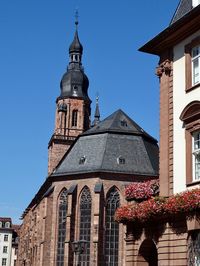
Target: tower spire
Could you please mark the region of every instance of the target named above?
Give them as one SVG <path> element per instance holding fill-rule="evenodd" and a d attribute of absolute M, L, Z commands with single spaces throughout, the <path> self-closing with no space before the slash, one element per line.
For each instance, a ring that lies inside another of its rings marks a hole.
<path fill-rule="evenodd" d="M 75 23 L 76 27 L 73 41 L 69 47 L 69 63 L 67 69 L 62 78 L 60 84 L 61 93 L 60 94 L 56 101 L 57 104 L 56 111 L 55 127 L 54 132 L 49 142 L 48 149 L 49 147 L 49 157 L 48 172 L 51 173 L 63 156 L 66 151 L 67 151 L 79 134 L 90 128 L 90 115 L 91 111 L 90 104 L 91 106 L 91 101 L 88 95 L 89 80 L 84 72 L 82 65 L 81 58 L 82 60 L 83 47 L 79 40 L 77 27 L 78 25 L 78 11 L 76 11 L 75 16 Z"/>
<path fill-rule="evenodd" d="M 96 126 L 100 121 L 100 117 L 99 102 L 99 97 L 97 94 L 96 99 L 96 106 L 95 110 L 94 119 L 93 125 Z"/>

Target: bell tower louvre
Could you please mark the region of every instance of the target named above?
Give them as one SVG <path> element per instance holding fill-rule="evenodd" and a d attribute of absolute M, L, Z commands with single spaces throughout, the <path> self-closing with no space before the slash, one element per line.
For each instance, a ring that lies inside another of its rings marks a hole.
<path fill-rule="evenodd" d="M 91 101 L 88 94 L 89 81 L 83 70 L 82 61 L 83 47 L 79 40 L 78 33 L 78 21 L 76 18 L 75 24 L 76 28 L 73 41 L 69 48 L 69 63 L 67 69 L 62 78 L 60 84 L 60 88 L 61 92 L 59 96 L 56 101 L 55 126 L 54 132 L 48 144 L 48 174 L 52 173 L 58 163 L 74 141 L 78 135 L 89 129 L 90 125 Z"/>

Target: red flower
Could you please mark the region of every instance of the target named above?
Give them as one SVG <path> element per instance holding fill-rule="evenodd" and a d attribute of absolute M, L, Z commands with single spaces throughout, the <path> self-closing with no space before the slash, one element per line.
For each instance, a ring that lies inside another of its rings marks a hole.
<path fill-rule="evenodd" d="M 166 217 L 170 219 L 170 217 L 180 214 L 185 214 L 187 218 L 191 218 L 196 212 L 200 210 L 200 188 L 197 189 L 189 190 L 175 195 L 167 199 L 160 197 L 151 198 L 147 200 L 140 203 L 134 203 L 130 205 L 126 205 L 121 207 L 117 209 L 115 217 L 116 221 L 120 222 L 131 221 L 137 223 L 142 223 L 151 221 L 155 220 L 159 217 Z"/>

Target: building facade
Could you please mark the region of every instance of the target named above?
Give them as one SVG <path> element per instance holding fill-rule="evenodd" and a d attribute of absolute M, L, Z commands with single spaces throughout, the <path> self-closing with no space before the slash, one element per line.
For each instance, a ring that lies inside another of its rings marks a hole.
<path fill-rule="evenodd" d="M 19 248 L 18 265 L 37 266 L 100 265 L 126 265 L 124 233 L 124 226 L 115 222 L 115 211 L 120 205 L 125 203 L 124 192 L 125 186 L 130 183 L 158 179 L 158 148 L 157 141 L 146 132 L 121 110 L 115 112 L 101 122 L 97 98 L 94 124 L 90 124 L 90 100 L 88 94 L 89 81 L 83 70 L 82 63 L 83 47 L 79 41 L 77 27 L 76 29 L 74 39 L 69 49 L 69 65 L 61 81 L 61 93 L 57 100 L 55 129 L 49 144 L 49 161 L 48 165 L 49 175 L 23 214 L 23 223 L 21 227 Z M 74 252 L 73 245 L 82 240 L 86 241 L 84 250 L 79 256 Z"/>
<path fill-rule="evenodd" d="M 177 192 L 180 197 L 188 194 L 192 197 L 192 193 L 196 193 L 200 183 L 200 107 L 200 4 L 199 0 L 181 0 L 173 17 L 168 27 L 141 48 L 140 51 L 158 55 L 160 59 L 156 72 L 160 81 L 160 171 L 159 175 L 160 189 L 160 196 L 167 198 L 176 200 Z M 181 265 L 195 266 L 200 265 L 200 227 L 197 219 L 193 224 L 188 219 L 183 207 L 181 215 L 175 215 L 169 219 L 169 217 L 159 217 L 156 225 L 149 222 L 138 227 L 133 224 L 130 218 L 130 224 L 126 221 L 128 233 L 126 242 L 127 254 L 126 259 L 127 265 L 158 265 L 167 266 L 172 265 L 176 266 Z M 199 209 L 195 211 L 195 217 L 199 215 Z M 190 194 L 183 193 L 190 190 Z"/>
<path fill-rule="evenodd" d="M 19 226 L 15 225 L 12 224 L 12 222 L 11 218 L 0 217 L 0 265 L 5 266 L 16 266 L 17 257 L 18 247 L 18 234 Z"/>

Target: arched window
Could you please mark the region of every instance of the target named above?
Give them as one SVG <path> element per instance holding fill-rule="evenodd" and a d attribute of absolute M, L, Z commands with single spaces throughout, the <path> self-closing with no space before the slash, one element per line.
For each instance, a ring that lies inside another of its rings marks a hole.
<path fill-rule="evenodd" d="M 193 182 L 200 182 L 200 101 L 193 101 L 186 106 L 182 112 L 180 118 L 183 123 L 183 125 L 185 128 L 186 154 L 186 184 L 191 186 Z"/>
<path fill-rule="evenodd" d="M 64 189 L 61 193 L 59 198 L 58 213 L 58 231 L 57 250 L 57 266 L 64 266 L 64 255 L 65 247 L 66 229 L 66 225 L 67 207 L 67 193 L 68 195 L 67 189 Z"/>
<path fill-rule="evenodd" d="M 72 127 L 78 126 L 77 125 L 78 111 L 79 110 L 73 110 L 72 113 Z"/>
<path fill-rule="evenodd" d="M 106 229 L 105 234 L 105 265 L 110 266 L 114 266 L 118 265 L 118 260 L 119 240 L 119 225 L 114 219 L 115 212 L 118 207 L 119 207 L 120 201 L 120 197 L 118 192 L 116 188 L 114 186 L 109 192 L 107 196 L 106 203 L 106 207 L 105 220 L 106 224 L 105 225 Z"/>
<path fill-rule="evenodd" d="M 84 253 L 79 256 L 79 261 L 80 265 L 89 266 L 90 264 L 90 244 L 91 224 L 91 203 L 92 201 L 90 191 L 88 187 L 84 187 L 84 188 L 81 194 L 80 203 L 80 234 L 79 239 L 88 241 Z"/>

